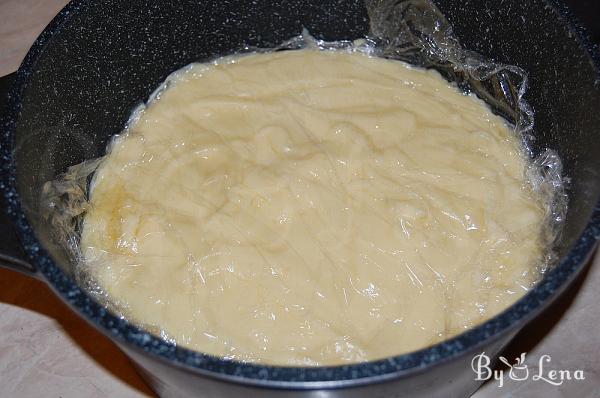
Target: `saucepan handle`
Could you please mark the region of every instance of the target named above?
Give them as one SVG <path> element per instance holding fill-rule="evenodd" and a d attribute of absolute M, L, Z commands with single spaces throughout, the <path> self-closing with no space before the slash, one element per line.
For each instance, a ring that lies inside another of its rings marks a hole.
<path fill-rule="evenodd" d="M 0 267 L 12 269 L 33 277 L 38 277 L 38 273 L 35 267 L 28 262 L 21 245 L 17 237 L 13 226 L 6 213 L 5 201 L 1 200 L 2 209 L 0 212 Z"/>
<path fill-rule="evenodd" d="M 35 267 L 28 262 L 20 242 L 15 231 L 13 224 L 7 214 L 7 205 L 4 197 L 4 193 L 0 190 L 0 266 L 18 271 L 30 276 L 35 277 L 39 276 L 38 272 Z M 11 84 L 15 77 L 16 73 L 0 77 L 0 114 L 1 116 L 7 103 L 8 91 Z"/>

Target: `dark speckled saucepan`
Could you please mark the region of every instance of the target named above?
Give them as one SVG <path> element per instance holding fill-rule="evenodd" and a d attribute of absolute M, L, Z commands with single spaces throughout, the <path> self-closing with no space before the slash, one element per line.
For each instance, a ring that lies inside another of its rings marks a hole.
<path fill-rule="evenodd" d="M 18 72 L 11 89 L 1 133 L 1 185 L 10 222 L 4 220 L 0 261 L 45 280 L 71 308 L 98 328 L 130 355 L 156 390 L 164 396 L 364 397 L 467 396 L 479 386 L 469 365 L 474 354 L 483 351 L 495 356 L 522 327 L 563 291 L 587 260 L 600 233 L 600 132 L 600 84 L 594 58 L 580 30 L 570 22 L 565 8 L 554 2 L 539 0 L 440 0 L 436 2 L 449 19 L 463 45 L 505 64 L 516 64 L 529 72 L 531 85 L 526 98 L 536 111 L 534 150 L 549 147 L 559 151 L 569 183 L 570 207 L 558 249 L 561 261 L 529 294 L 499 316 L 453 339 L 413 353 L 350 366 L 309 368 L 261 366 L 228 361 L 174 346 L 121 320 L 90 299 L 72 280 L 72 265 L 63 249 L 53 243 L 54 230 L 39 217 L 40 187 L 75 163 L 102 155 L 111 136 L 121 130 L 133 107 L 148 95 L 169 73 L 189 63 L 229 53 L 246 45 L 272 46 L 300 33 L 304 26 L 317 37 L 332 40 L 361 37 L 368 33 L 368 21 L 362 0 L 189 0 L 167 1 L 136 0 L 76 1 L 68 5 L 38 38 Z M 9 238 L 13 226 L 21 246 Z"/>

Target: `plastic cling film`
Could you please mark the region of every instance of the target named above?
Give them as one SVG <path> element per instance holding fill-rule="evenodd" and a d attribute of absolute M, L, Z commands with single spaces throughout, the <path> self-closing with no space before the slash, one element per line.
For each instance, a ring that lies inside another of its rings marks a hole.
<path fill-rule="evenodd" d="M 366 0 L 371 22 L 371 32 L 377 40 L 378 56 L 406 61 L 411 64 L 438 70 L 445 78 L 457 83 L 464 91 L 473 91 L 498 113 L 514 125 L 517 131 L 524 134 L 533 129 L 533 112 L 523 97 L 528 87 L 527 73 L 518 66 L 495 63 L 475 52 L 464 49 L 454 34 L 452 27 L 444 16 L 430 0 Z"/>
<path fill-rule="evenodd" d="M 101 163 L 102 158 L 94 159 L 72 166 L 55 180 L 45 183 L 42 192 L 43 215 L 46 221 L 51 225 L 54 232 L 53 238 L 63 247 L 73 263 L 78 263 L 82 261 L 80 246 L 80 233 L 84 215 L 89 207 L 88 189 L 91 177 Z"/>
<path fill-rule="evenodd" d="M 57 231 L 60 243 L 73 255 L 79 283 L 111 310 L 172 343 L 231 359 L 290 365 L 325 365 L 358 362 L 404 353 L 439 342 L 494 316 L 524 294 L 554 261 L 551 251 L 566 209 L 559 159 L 551 150 L 532 158 L 524 142 L 533 118 L 522 97 L 526 84 L 525 73 L 517 68 L 490 63 L 461 48 L 446 21 L 430 2 L 369 2 L 373 36 L 363 39 L 330 43 L 315 40 L 306 32 L 274 49 L 246 49 L 243 54 L 189 66 L 171 75 L 133 115 L 124 132 L 113 140 L 105 157 L 74 166 L 63 176 L 45 185 L 44 194 L 48 219 Z M 473 93 L 509 122 L 492 113 Z M 425 70 L 388 59 L 407 61 Z"/>

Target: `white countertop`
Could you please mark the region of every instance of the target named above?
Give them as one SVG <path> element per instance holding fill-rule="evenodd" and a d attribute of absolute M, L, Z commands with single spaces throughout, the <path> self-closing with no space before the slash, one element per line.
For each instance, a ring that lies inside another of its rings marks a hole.
<path fill-rule="evenodd" d="M 73 313 L 41 282 L 8 270 L 0 269 L 0 397 L 146 397 L 154 395 L 144 383 L 124 354 L 106 338 Z M 527 352 L 526 361 L 530 375 L 526 381 L 514 381 L 505 375 L 502 388 L 495 379 L 487 383 L 475 394 L 475 398 L 510 397 L 532 397 L 557 398 L 561 397 L 600 398 L 600 332 L 596 329 L 600 322 L 600 257 L 597 255 L 572 288 L 556 303 L 515 339 L 506 356 L 512 361 L 523 352 Z M 14 71 L 37 35 L 67 0 L 0 0 L 0 76 Z M 571 380 L 557 386 L 532 377 L 539 374 L 538 363 L 544 354 L 550 355 L 551 362 L 544 362 L 543 376 L 549 377 L 550 370 L 582 370 L 585 380 Z"/>

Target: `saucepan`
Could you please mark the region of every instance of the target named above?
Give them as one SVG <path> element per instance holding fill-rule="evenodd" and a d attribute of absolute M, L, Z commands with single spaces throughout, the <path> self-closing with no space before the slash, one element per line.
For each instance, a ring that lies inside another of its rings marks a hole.
<path fill-rule="evenodd" d="M 139 0 L 107 0 L 100 2 L 77 0 L 68 4 L 37 39 L 14 79 L 1 124 L 0 185 L 8 218 L 2 220 L 2 252 L 0 262 L 45 281 L 73 310 L 114 341 L 131 358 L 155 390 L 163 396 L 371 397 L 468 396 L 480 385 L 470 366 L 474 354 L 484 351 L 493 358 L 532 318 L 556 299 L 573 280 L 593 251 L 600 233 L 600 84 L 598 60 L 579 28 L 571 22 L 568 11 L 559 2 L 540 0 L 435 0 L 464 46 L 500 63 L 518 65 L 529 73 L 530 85 L 526 98 L 536 113 L 531 142 L 533 152 L 552 147 L 562 157 L 570 205 L 556 249 L 559 261 L 525 297 L 491 320 L 452 339 L 412 353 L 364 363 L 331 367 L 284 367 L 259 365 L 226 360 L 182 348 L 144 331 L 119 318 L 89 297 L 73 280 L 73 261 L 53 237 L 57 231 L 40 216 L 40 194 L 43 184 L 65 171 L 68 166 L 103 155 L 111 136 L 121 131 L 133 108 L 173 71 L 187 64 L 230 53 L 245 46 L 272 47 L 308 29 L 316 38 L 330 40 L 353 39 L 369 34 L 369 21 L 363 0 L 189 0 L 167 1 Z"/>

